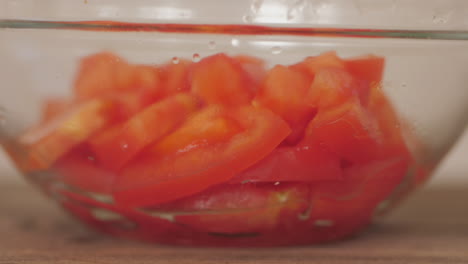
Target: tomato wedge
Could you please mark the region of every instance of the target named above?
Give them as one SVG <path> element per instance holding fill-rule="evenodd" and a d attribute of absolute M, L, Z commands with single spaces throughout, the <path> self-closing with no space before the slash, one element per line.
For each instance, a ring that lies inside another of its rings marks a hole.
<path fill-rule="evenodd" d="M 162 86 L 163 84 L 165 94 L 168 95 L 181 92 L 186 92 L 190 90 L 190 83 L 189 76 L 190 70 L 193 64 L 192 61 L 180 59 L 177 64 L 170 62 L 163 66 L 161 70 L 162 74 Z"/>
<path fill-rule="evenodd" d="M 312 201 L 315 205 L 312 216 L 315 218 L 332 220 L 338 222 L 352 221 L 355 217 L 362 216 L 366 219 L 370 220 L 372 215 L 378 204 L 386 199 L 404 178 L 408 169 L 409 161 L 400 157 L 378 160 L 365 164 L 355 166 L 345 170 L 344 180 L 340 182 L 321 183 L 312 188 Z"/>
<path fill-rule="evenodd" d="M 151 208 L 152 214 L 172 215 L 173 221 L 180 224 L 187 226 L 199 231 L 226 234 L 250 233 L 273 229 L 278 227 L 281 223 L 281 215 L 287 212 L 293 212 L 300 213 L 307 207 L 309 200 L 309 189 L 306 185 L 300 184 L 284 184 L 279 186 L 267 185 L 254 185 L 247 184 L 243 185 L 227 185 L 214 187 L 197 194 L 176 201 Z"/>
<path fill-rule="evenodd" d="M 261 182 L 308 182 L 327 181 L 340 180 L 343 178 L 340 160 L 336 155 L 328 152 L 319 146 L 305 147 L 282 147 L 276 149 L 264 159 L 246 170 L 230 180 L 230 183 Z"/>
<path fill-rule="evenodd" d="M 246 55 L 239 55 L 232 58 L 239 63 L 244 71 L 254 83 L 255 85 L 254 87 L 260 86 L 266 75 L 265 65 L 265 61 L 259 58 Z"/>
<path fill-rule="evenodd" d="M 369 97 L 368 108 L 370 112 L 374 113 L 377 121 L 380 134 L 384 140 L 384 144 L 381 148 L 385 155 L 399 155 L 409 157 L 410 154 L 402 132 L 400 120 L 397 113 L 391 103 L 387 98 L 379 85 L 375 85 L 371 90 Z"/>
<path fill-rule="evenodd" d="M 368 55 L 370 56 L 365 56 L 361 57 L 348 59 L 344 61 L 345 67 L 356 79 L 363 80 L 367 82 L 369 86 L 379 85 L 383 78 L 383 74 L 385 63 L 385 58 L 372 55 Z"/>
<path fill-rule="evenodd" d="M 233 136 L 242 130 L 239 123 L 229 117 L 228 110 L 220 106 L 213 105 L 205 108 L 196 113 L 179 128 L 156 144 L 151 150 L 152 154 L 163 156 L 169 154 L 179 152 L 186 152 L 193 148 L 200 146 L 210 145 L 222 142 L 228 140 Z"/>
<path fill-rule="evenodd" d="M 243 130 L 225 142 L 216 144 L 196 147 L 182 153 L 178 152 L 161 156 L 159 153 L 144 155 L 124 168 L 117 180 L 114 189 L 114 197 L 117 202 L 126 206 L 150 206 L 170 201 L 199 192 L 211 186 L 227 181 L 240 172 L 251 166 L 266 156 L 288 136 L 290 132 L 288 125 L 283 120 L 267 110 L 250 106 L 244 106 L 237 109 L 232 109 L 230 117 L 240 124 Z"/>
<path fill-rule="evenodd" d="M 346 162 L 366 162 L 377 157 L 382 139 L 379 135 L 378 127 L 371 114 L 364 109 L 357 98 L 353 98 L 342 104 L 336 107 L 321 110 L 314 119 L 309 124 L 306 130 L 306 135 L 301 144 L 301 145 L 312 146 L 318 145 L 335 154 Z"/>
<path fill-rule="evenodd" d="M 57 178 L 59 180 L 69 185 L 80 189 L 84 191 L 107 194 L 111 194 L 111 188 L 116 176 L 115 174 L 101 167 L 96 161 L 91 151 L 87 150 L 75 150 L 73 151 L 57 161 L 54 165 L 51 170 Z"/>
<path fill-rule="evenodd" d="M 160 77 L 159 69 L 151 66 L 141 65 L 130 65 L 122 58 L 108 52 L 104 52 L 83 58 L 80 66 L 78 75 L 75 84 L 75 95 L 78 100 L 82 100 L 99 97 L 116 95 L 115 93 L 127 92 L 150 91 L 159 95 L 162 91 L 160 84 Z"/>
<path fill-rule="evenodd" d="M 71 108 L 54 119 L 28 131 L 19 138 L 19 142 L 26 147 L 27 151 L 25 159 L 25 169 L 34 170 L 47 169 L 56 161 L 73 148 L 86 140 L 94 134 L 107 126 L 115 118 L 115 104 L 108 100 L 95 99 L 77 105 Z"/>
<path fill-rule="evenodd" d="M 256 98 L 256 102 L 260 105 L 269 109 L 280 116 L 289 123 L 293 131 L 287 141 L 294 143 L 301 137 L 307 123 L 312 119 L 316 112 L 316 108 L 308 101 L 307 95 L 313 80 L 305 74 L 287 67 L 281 65 L 277 65 L 268 72 Z"/>
<path fill-rule="evenodd" d="M 356 92 L 357 84 L 353 76 L 344 70 L 339 68 L 332 68 L 328 67 L 317 70 L 314 80 L 307 95 L 307 99 L 310 104 L 318 108 L 323 108 L 335 106 L 342 104 L 358 93 Z"/>
<path fill-rule="evenodd" d="M 109 128 L 89 139 L 89 143 L 102 167 L 116 171 L 121 168 L 144 148 L 154 142 L 162 138 L 172 131 L 186 119 L 190 114 L 196 110 L 198 103 L 194 97 L 188 94 L 181 93 L 162 100 L 148 107 L 125 122 Z"/>
<path fill-rule="evenodd" d="M 345 63 L 342 59 L 337 56 L 336 52 L 330 51 L 331 52 L 326 52 L 317 56 L 312 56 L 308 57 L 303 61 L 291 66 L 293 69 L 301 71 L 308 74 L 313 77 L 317 71 L 323 68 L 338 68 L 342 69 L 345 68 Z"/>
<path fill-rule="evenodd" d="M 245 104 L 249 104 L 253 96 L 253 92 L 252 85 L 249 81 L 248 75 L 244 72 L 241 65 L 236 61 L 224 54 L 219 54 L 203 59 L 192 68 L 191 77 L 192 92 L 201 97 L 203 101 L 209 104 L 221 104 L 227 106 L 233 106 Z"/>

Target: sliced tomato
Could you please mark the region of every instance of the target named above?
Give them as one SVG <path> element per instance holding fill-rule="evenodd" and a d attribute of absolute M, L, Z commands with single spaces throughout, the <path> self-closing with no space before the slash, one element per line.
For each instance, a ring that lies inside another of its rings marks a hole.
<path fill-rule="evenodd" d="M 150 206 L 170 201 L 199 192 L 211 186 L 227 181 L 239 173 L 265 157 L 291 132 L 288 126 L 283 120 L 267 110 L 249 106 L 245 106 L 231 110 L 230 117 L 240 124 L 242 131 L 226 141 L 216 144 L 196 147 L 184 152 L 170 153 L 166 155 L 158 154 L 143 156 L 125 167 L 116 182 L 114 196 L 117 202 L 127 206 Z"/>
<path fill-rule="evenodd" d="M 371 90 L 369 96 L 369 100 L 367 108 L 372 112 L 376 119 L 378 124 L 380 134 L 384 141 L 383 151 L 385 155 L 399 155 L 410 156 L 402 131 L 402 126 L 397 113 L 391 103 L 382 90 L 380 85 L 376 85 Z"/>
<path fill-rule="evenodd" d="M 42 110 L 42 118 L 41 123 L 45 123 L 50 121 L 59 116 L 63 113 L 67 111 L 73 104 L 74 103 L 70 100 L 62 98 L 50 98 L 46 100 L 45 99 Z"/>
<path fill-rule="evenodd" d="M 99 166 L 92 152 L 86 149 L 78 149 L 80 150 L 75 150 L 58 160 L 54 165 L 51 171 L 56 175 L 57 179 L 69 185 L 80 189 L 84 191 L 107 194 L 111 193 L 111 189 L 116 176 L 115 174 Z"/>
<path fill-rule="evenodd" d="M 166 204 L 152 208 L 152 212 L 158 212 L 165 215 L 172 215 L 174 222 L 187 226 L 199 231 L 225 234 L 248 233 L 256 232 L 277 228 L 281 223 L 281 215 L 287 211 L 291 211 L 299 213 L 308 207 L 309 190 L 306 185 L 298 184 L 284 184 L 280 186 L 266 185 L 262 186 L 245 184 L 247 185 L 227 185 L 214 187 L 197 194 Z"/>
<path fill-rule="evenodd" d="M 358 94 L 357 89 L 358 85 L 352 75 L 351 75 L 345 70 L 338 68 L 332 68 L 328 67 L 326 68 L 322 68 L 317 71 L 313 82 L 307 95 L 307 99 L 310 105 L 321 108 L 336 106 L 342 104 L 350 98 Z"/>
<path fill-rule="evenodd" d="M 181 92 L 185 92 L 190 90 L 190 83 L 189 76 L 190 70 L 193 64 L 191 61 L 182 59 L 176 64 L 172 63 L 174 62 L 169 62 L 162 67 L 162 79 L 164 91 L 168 95 Z"/>
<path fill-rule="evenodd" d="M 259 58 L 246 55 L 239 55 L 232 58 L 236 61 L 239 62 L 243 69 L 254 83 L 255 84 L 254 88 L 260 85 L 263 81 L 266 75 L 265 64 L 263 60 Z"/>
<path fill-rule="evenodd" d="M 300 72 L 281 65 L 277 65 L 268 72 L 261 88 L 256 98 L 256 102 L 260 105 L 268 108 L 280 116 L 289 123 L 293 131 L 291 135 L 287 140 L 294 143 L 302 136 L 305 125 L 312 119 L 316 112 L 316 108 L 308 102 L 307 97 L 312 81 L 308 76 Z"/>
<path fill-rule="evenodd" d="M 203 99 L 203 101 L 209 104 L 221 104 L 227 106 L 232 106 L 245 104 L 249 104 L 253 96 L 251 84 L 247 75 L 243 70 L 241 65 L 236 61 L 224 54 L 219 54 L 203 59 L 193 67 L 191 74 L 191 79 L 192 91 Z"/>
<path fill-rule="evenodd" d="M 327 108 L 320 110 L 316 117 L 309 124 L 306 130 L 306 134 L 301 144 L 313 146 L 318 145 L 337 155 L 346 162 L 366 162 L 375 158 L 379 150 L 382 139 L 379 135 L 378 127 L 369 112 L 361 106 L 359 99 L 354 98 L 342 104 L 333 108 Z"/>
<path fill-rule="evenodd" d="M 54 119 L 28 131 L 19 138 L 19 142 L 26 148 L 26 168 L 33 170 L 47 169 L 56 161 L 73 148 L 86 140 L 94 134 L 104 128 L 115 119 L 115 103 L 108 100 L 94 99 L 74 106 Z"/>
<path fill-rule="evenodd" d="M 130 65 L 123 59 L 111 53 L 103 52 L 82 59 L 75 85 L 75 93 L 78 100 L 107 96 L 122 92 L 138 92 L 143 90 L 150 91 L 154 93 L 161 93 L 160 80 L 160 74 L 159 69 L 151 66 L 139 65 Z"/>
<path fill-rule="evenodd" d="M 299 63 L 291 66 L 293 69 L 301 71 L 308 74 L 313 77 L 317 71 L 323 68 L 336 68 L 345 69 L 345 63 L 342 59 L 337 56 L 336 52 L 332 51 L 330 52 L 323 53 L 317 56 L 308 57 L 303 61 Z"/>
<path fill-rule="evenodd" d="M 341 180 L 343 176 L 339 157 L 328 152 L 319 146 L 307 147 L 282 147 L 276 149 L 264 159 L 253 166 L 242 172 L 232 179 L 229 183 L 262 182 L 307 182 L 326 181 Z"/>
<path fill-rule="evenodd" d="M 380 84 L 383 78 L 383 74 L 385 62 L 385 58 L 372 55 L 367 56 L 348 59 L 344 61 L 345 66 L 348 71 L 356 78 L 368 82 L 369 86 L 374 86 L 372 85 Z"/>
<path fill-rule="evenodd" d="M 144 148 L 154 142 L 162 138 L 172 131 L 186 119 L 190 114 L 196 110 L 198 103 L 194 97 L 188 94 L 182 93 L 167 98 L 148 107 L 125 122 L 107 129 L 95 136 L 89 139 L 89 143 L 101 165 L 104 167 L 115 171 L 121 168 Z"/>
<path fill-rule="evenodd" d="M 229 117 L 228 110 L 220 106 L 209 106 L 204 109 L 196 113 L 178 129 L 158 142 L 151 150 L 152 154 L 163 156 L 169 153 L 184 152 L 202 145 L 210 145 L 229 140 L 233 136 L 242 130 L 238 122 Z"/>
<path fill-rule="evenodd" d="M 366 219 L 370 219 L 379 203 L 385 200 L 392 192 L 403 180 L 408 170 L 409 164 L 409 160 L 399 157 L 383 160 L 379 160 L 365 164 L 353 166 L 345 170 L 344 180 L 340 182 L 319 183 L 312 188 L 312 194 L 314 206 L 313 217 L 316 218 L 327 219 L 340 222 L 344 222 L 353 219 L 353 215 L 357 216 L 364 215 Z"/>

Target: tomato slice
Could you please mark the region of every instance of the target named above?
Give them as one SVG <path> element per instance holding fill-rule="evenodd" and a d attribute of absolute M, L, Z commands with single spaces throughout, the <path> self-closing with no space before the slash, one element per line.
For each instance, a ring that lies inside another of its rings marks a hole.
<path fill-rule="evenodd" d="M 167 98 L 148 107 L 125 122 L 109 128 L 89 139 L 89 143 L 98 160 L 103 167 L 115 171 L 121 168 L 145 147 L 162 138 L 172 131 L 186 119 L 197 108 L 198 102 L 194 97 L 188 94 L 182 93 Z"/>
<path fill-rule="evenodd" d="M 342 59 L 337 56 L 336 52 L 330 51 L 331 52 L 326 52 L 316 56 L 307 57 L 305 60 L 292 66 L 293 69 L 306 73 L 313 77 L 317 71 L 323 68 L 336 68 L 345 69 L 345 63 Z"/>
<path fill-rule="evenodd" d="M 125 92 L 135 92 L 147 90 L 158 94 L 162 92 L 160 85 L 159 69 L 151 66 L 141 65 L 130 65 L 123 59 L 111 53 L 103 52 L 82 59 L 75 85 L 75 95 L 79 100 L 107 96 L 111 96 L 116 93 Z"/>
<path fill-rule="evenodd" d="M 403 127 L 400 122 L 398 115 L 391 103 L 385 95 L 380 86 L 376 85 L 371 90 L 369 96 L 369 100 L 367 108 L 375 115 L 381 136 L 384 140 L 384 144 L 383 148 L 386 155 L 397 155 L 410 156 L 410 154 L 401 129 Z"/>
<path fill-rule="evenodd" d="M 58 160 L 54 165 L 51 170 L 59 180 L 69 185 L 85 191 L 97 193 L 110 194 L 112 185 L 115 179 L 115 174 L 101 167 L 96 161 L 91 151 L 87 150 L 83 150 L 75 150 Z"/>
<path fill-rule="evenodd" d="M 306 124 L 312 119 L 316 112 L 316 108 L 308 102 L 307 97 L 312 81 L 308 76 L 302 73 L 281 65 L 277 65 L 268 72 L 259 92 L 256 98 L 256 102 L 260 105 L 269 109 L 280 116 L 289 123 L 293 131 L 287 140 L 292 143 L 296 143 L 302 135 Z"/>
<path fill-rule="evenodd" d="M 361 57 L 348 59 L 344 61 L 345 66 L 348 71 L 356 78 L 360 80 L 363 80 L 367 82 L 369 86 L 380 84 L 383 78 L 383 74 L 385 62 L 385 58 L 372 55 L 368 55 L 370 56 L 365 56 Z"/>
<path fill-rule="evenodd" d="M 365 164 L 353 166 L 345 170 L 344 175 L 344 180 L 340 182 L 319 183 L 312 188 L 312 195 L 314 204 L 317 203 L 314 213 L 314 217 L 320 218 L 331 219 L 337 221 L 345 221 L 353 219 L 352 215 L 365 214 L 369 218 L 380 202 L 384 201 L 403 180 L 408 170 L 409 162 L 407 159 L 400 157 L 378 160 Z M 343 217 L 343 214 L 349 215 L 347 219 Z"/>
<path fill-rule="evenodd" d="M 182 59 L 176 64 L 171 61 L 166 64 L 162 67 L 162 80 L 165 93 L 169 95 L 176 93 L 190 91 L 190 83 L 189 76 L 190 70 L 193 64 L 191 61 Z"/>
<path fill-rule="evenodd" d="M 163 156 L 172 153 L 189 151 L 191 149 L 200 146 L 210 145 L 226 141 L 242 130 L 239 124 L 229 116 L 228 110 L 220 106 L 213 105 L 207 107 L 196 113 L 178 129 L 158 142 L 151 150 L 152 154 Z"/>
<path fill-rule="evenodd" d="M 240 64 L 245 73 L 246 72 L 250 79 L 254 82 L 255 86 L 253 87 L 259 87 L 262 82 L 266 76 L 265 63 L 262 59 L 259 58 L 246 55 L 239 55 L 232 58 Z"/>
<path fill-rule="evenodd" d="M 94 134 L 107 126 L 115 118 L 115 106 L 114 102 L 108 100 L 94 99 L 75 106 L 70 109 L 56 118 L 39 126 L 27 132 L 20 137 L 19 141 L 26 149 L 26 160 L 25 169 L 34 170 L 47 169 L 56 161 L 73 148 L 86 140 Z"/>
<path fill-rule="evenodd" d="M 308 102 L 313 106 L 320 108 L 330 107 L 339 105 L 350 99 L 353 95 L 357 94 L 357 84 L 353 76 L 344 70 L 339 68 L 329 68 L 322 68 L 317 71 L 313 82 L 308 93 L 307 98 Z"/>
<path fill-rule="evenodd" d="M 247 184 L 243 185 L 227 185 L 214 187 L 197 194 L 176 201 L 151 208 L 152 213 L 164 215 L 171 215 L 174 222 L 187 226 L 199 231 L 206 232 L 226 234 L 247 233 L 257 232 L 277 228 L 281 223 L 281 215 L 288 211 L 299 213 L 307 207 L 309 200 L 309 190 L 307 186 L 302 184 L 284 184 L 279 186 L 267 185 L 254 185 Z"/>
<path fill-rule="evenodd" d="M 232 106 L 251 103 L 250 102 L 253 96 L 252 91 L 251 84 L 247 75 L 243 70 L 241 65 L 236 61 L 224 54 L 219 54 L 203 59 L 193 67 L 191 74 L 191 79 L 192 91 L 203 99 L 203 101 L 209 104 L 221 104 L 227 106 Z"/>
<path fill-rule="evenodd" d="M 226 141 L 218 144 L 201 146 L 182 152 L 172 153 L 162 156 L 158 154 L 143 156 L 125 167 L 116 182 L 114 196 L 116 201 L 126 206 L 149 206 L 166 202 L 199 192 L 211 186 L 227 181 L 240 172 L 251 166 L 266 156 L 288 136 L 290 132 L 288 125 L 283 120 L 267 110 L 250 106 L 245 106 L 231 110 L 230 117 L 240 124 L 242 131 Z"/>
<path fill-rule="evenodd" d="M 343 176 L 339 157 L 326 151 L 319 146 L 306 147 L 281 147 L 276 149 L 264 159 L 233 178 L 229 183 L 262 182 L 308 182 L 341 180 Z"/>
<path fill-rule="evenodd" d="M 334 108 L 322 109 L 309 124 L 306 130 L 306 135 L 301 144 L 301 145 L 312 146 L 318 145 L 337 155 L 346 162 L 366 162 L 375 158 L 378 153 L 382 139 L 379 135 L 379 130 L 371 114 L 364 109 L 357 98 L 353 98 L 342 104 Z"/>

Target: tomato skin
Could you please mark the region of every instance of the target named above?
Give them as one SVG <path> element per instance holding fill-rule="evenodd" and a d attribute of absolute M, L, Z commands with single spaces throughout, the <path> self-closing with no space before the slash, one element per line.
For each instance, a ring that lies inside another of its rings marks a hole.
<path fill-rule="evenodd" d="M 221 104 L 227 106 L 236 106 L 245 104 L 249 104 L 253 96 L 253 90 L 248 76 L 243 70 L 241 65 L 236 61 L 224 54 L 220 54 L 205 58 L 196 64 L 191 71 L 191 80 L 192 92 L 200 97 L 206 104 Z"/>
<path fill-rule="evenodd" d="M 171 132 L 179 125 L 193 112 L 198 108 L 198 102 L 193 96 L 182 93 L 162 100 L 148 107 L 125 122 L 109 128 L 89 139 L 89 143 L 98 160 L 103 167 L 113 171 L 117 171 L 121 168 L 142 150 L 154 142 L 162 138 Z"/>
<path fill-rule="evenodd" d="M 231 118 L 238 122 L 243 129 L 241 133 L 236 134 L 228 141 L 213 145 L 192 147 L 189 151 L 175 153 L 171 155 L 151 155 L 143 156 L 131 164 L 127 165 L 118 177 L 114 190 L 114 197 L 116 201 L 124 206 L 150 206 L 174 200 L 203 190 L 209 187 L 229 180 L 239 172 L 251 166 L 269 154 L 290 132 L 288 125 L 282 120 L 268 110 L 256 108 L 251 106 L 246 106 L 232 110 Z"/>
<path fill-rule="evenodd" d="M 229 183 L 260 182 L 304 182 L 331 181 L 340 180 L 343 178 L 340 160 L 338 157 L 328 152 L 319 146 L 307 146 L 305 147 L 282 147 L 276 149 L 261 161 L 232 178 Z"/>
<path fill-rule="evenodd" d="M 115 106 L 114 102 L 107 100 L 95 99 L 83 103 L 77 104 L 70 109 L 59 116 L 28 131 L 19 138 L 19 142 L 27 149 L 22 166 L 20 166 L 27 171 L 47 169 L 57 160 L 75 147 L 84 142 L 90 137 L 104 128 L 115 119 Z"/>

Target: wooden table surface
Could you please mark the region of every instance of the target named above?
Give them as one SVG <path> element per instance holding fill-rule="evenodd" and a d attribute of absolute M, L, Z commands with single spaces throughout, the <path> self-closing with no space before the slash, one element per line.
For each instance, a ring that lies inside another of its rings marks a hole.
<path fill-rule="evenodd" d="M 347 263 L 410 263 L 414 264 L 421 263 L 468 263 L 468 184 L 450 188 L 427 188 L 420 191 L 385 220 L 357 238 L 342 242 L 319 246 L 266 249 L 201 249 L 168 247 L 113 240 L 96 234 L 84 228 L 65 214 L 31 187 L 25 184 L 6 184 L 0 182 L 0 264 L 25 263 L 160 263 L 174 263 L 181 264 L 188 263 L 215 264 L 247 263 L 251 264 L 302 263 L 326 263 L 330 264 Z"/>

